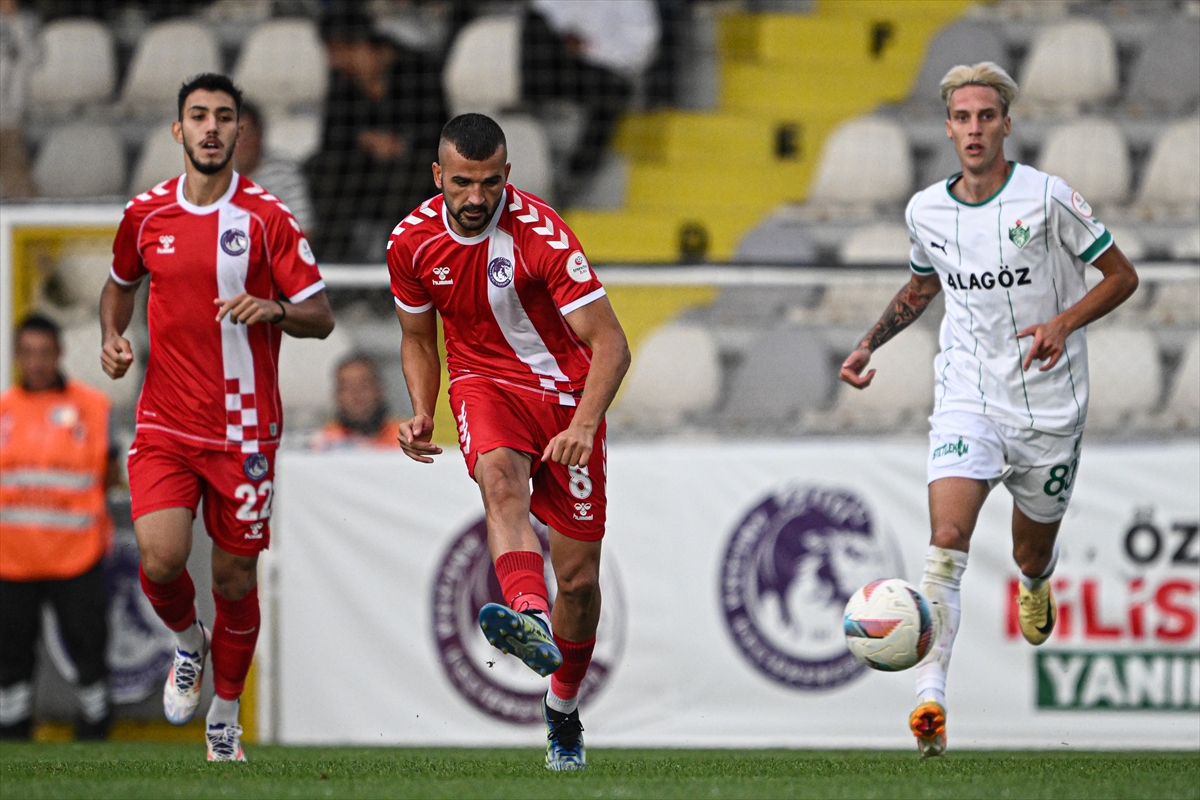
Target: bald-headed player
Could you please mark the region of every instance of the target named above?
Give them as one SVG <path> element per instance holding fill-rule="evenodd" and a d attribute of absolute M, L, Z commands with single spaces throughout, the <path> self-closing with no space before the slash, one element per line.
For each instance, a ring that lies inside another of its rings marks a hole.
<path fill-rule="evenodd" d="M 587 766 L 577 705 L 579 689 L 590 663 L 600 611 L 599 567 L 606 508 L 605 413 L 628 367 L 630 357 L 626 339 L 602 287 L 575 236 L 546 202 L 507 183 L 508 155 L 503 130 L 491 119 L 477 113 L 454 117 L 444 128 L 433 173 L 441 194 L 423 203 L 395 227 L 386 254 L 401 327 L 403 367 L 415 415 L 400 425 L 400 445 L 411 458 L 427 463 L 442 450 L 430 442 L 440 374 L 436 318 L 442 315 L 450 380 L 449 397 L 468 471 L 479 486 L 485 508 L 490 549 L 507 607 L 489 603 L 480 612 L 480 624 L 491 644 L 516 655 L 542 676 L 553 673 L 543 706 L 548 732 L 546 767 L 555 770 L 577 770 Z M 550 555 L 557 582 L 557 599 L 550 612 L 541 546 L 529 520 L 530 511 L 549 527 Z"/>
<path fill-rule="evenodd" d="M 930 653 L 917 668 L 917 705 L 909 719 L 922 756 L 942 755 L 946 747 L 946 675 L 960 614 L 960 584 L 978 514 L 990 490 L 1002 481 L 1014 499 L 1012 523 L 1013 555 L 1020 572 L 1019 619 L 1022 635 L 1035 646 L 1046 641 L 1055 625 L 1056 609 L 1049 581 L 1057 559 L 1056 537 L 1075 485 L 1088 402 L 1088 373 L 1085 326 L 1113 310 L 1135 292 L 1138 275 L 1081 195 L 1059 178 L 1005 159 L 1004 142 L 1012 127 L 1008 112 L 1018 87 L 1001 67 L 987 62 L 950 69 L 940 84 L 947 110 L 946 131 L 958 154 L 962 171 L 915 194 L 906 210 L 911 242 L 911 279 L 841 368 L 841 379 L 861 390 L 869 386 L 875 370 L 864 373 L 872 352 L 913 322 L 941 290 L 946 292 L 931 426 L 928 477 L 932 535 L 921 589 L 932 605 L 937 632 Z M 1084 279 L 1089 264 L 1104 276 L 1089 292 Z"/>

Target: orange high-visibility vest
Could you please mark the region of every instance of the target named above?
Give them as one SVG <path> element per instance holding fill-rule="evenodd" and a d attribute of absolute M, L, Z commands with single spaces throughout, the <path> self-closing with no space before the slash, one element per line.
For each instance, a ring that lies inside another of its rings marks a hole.
<path fill-rule="evenodd" d="M 92 568 L 108 549 L 113 529 L 105 503 L 109 440 L 109 399 L 97 390 L 72 380 L 61 390 L 30 392 L 15 386 L 0 395 L 0 579 L 20 581 L 74 578 Z"/>

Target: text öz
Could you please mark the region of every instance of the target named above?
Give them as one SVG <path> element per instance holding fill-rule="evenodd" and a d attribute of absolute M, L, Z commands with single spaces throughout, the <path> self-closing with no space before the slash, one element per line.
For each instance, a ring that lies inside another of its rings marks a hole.
<path fill-rule="evenodd" d="M 976 290 L 980 289 L 1009 288 L 1016 286 L 1032 285 L 1032 280 L 1028 277 L 1029 269 L 1024 267 L 1013 269 L 1002 266 L 998 273 L 984 272 L 979 276 L 974 273 L 962 274 L 948 274 L 944 282 L 952 288 L 962 290 Z"/>

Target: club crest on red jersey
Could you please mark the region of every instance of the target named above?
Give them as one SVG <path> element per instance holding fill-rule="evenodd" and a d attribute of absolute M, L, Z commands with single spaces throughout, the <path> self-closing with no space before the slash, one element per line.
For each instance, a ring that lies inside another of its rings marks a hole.
<path fill-rule="evenodd" d="M 231 256 L 238 256 L 246 252 L 248 245 L 248 239 L 244 231 L 237 229 L 230 229 L 223 232 L 219 240 L 221 248 L 225 253 Z"/>
<path fill-rule="evenodd" d="M 489 281 L 498 288 L 505 288 L 512 282 L 513 276 L 513 266 L 511 261 L 503 257 L 496 257 L 490 262 L 487 269 Z"/>

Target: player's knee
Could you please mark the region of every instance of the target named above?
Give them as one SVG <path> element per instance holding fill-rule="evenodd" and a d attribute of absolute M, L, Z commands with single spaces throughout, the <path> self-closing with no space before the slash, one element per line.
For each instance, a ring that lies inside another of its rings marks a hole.
<path fill-rule="evenodd" d="M 560 576 L 558 580 L 558 592 L 557 597 L 559 601 L 565 600 L 571 606 L 585 609 L 590 608 L 599 597 L 600 589 L 598 577 L 593 570 L 582 570 L 574 574 Z"/>
<path fill-rule="evenodd" d="M 256 572 L 233 569 L 219 573 L 214 572 L 212 579 L 214 591 L 224 599 L 235 602 L 244 598 L 256 585 Z"/>
<path fill-rule="evenodd" d="M 939 523 L 932 529 L 931 544 L 939 548 L 965 551 L 968 549 L 970 538 L 969 532 L 952 523 Z"/>
<path fill-rule="evenodd" d="M 171 548 L 143 548 L 140 555 L 142 570 L 153 583 L 167 583 L 176 579 L 186 567 L 188 554 Z"/>
<path fill-rule="evenodd" d="M 482 467 L 477 478 L 480 489 L 489 508 L 499 507 L 517 500 L 524 502 L 528 495 L 526 483 L 522 481 L 515 468 L 505 460 Z"/>

